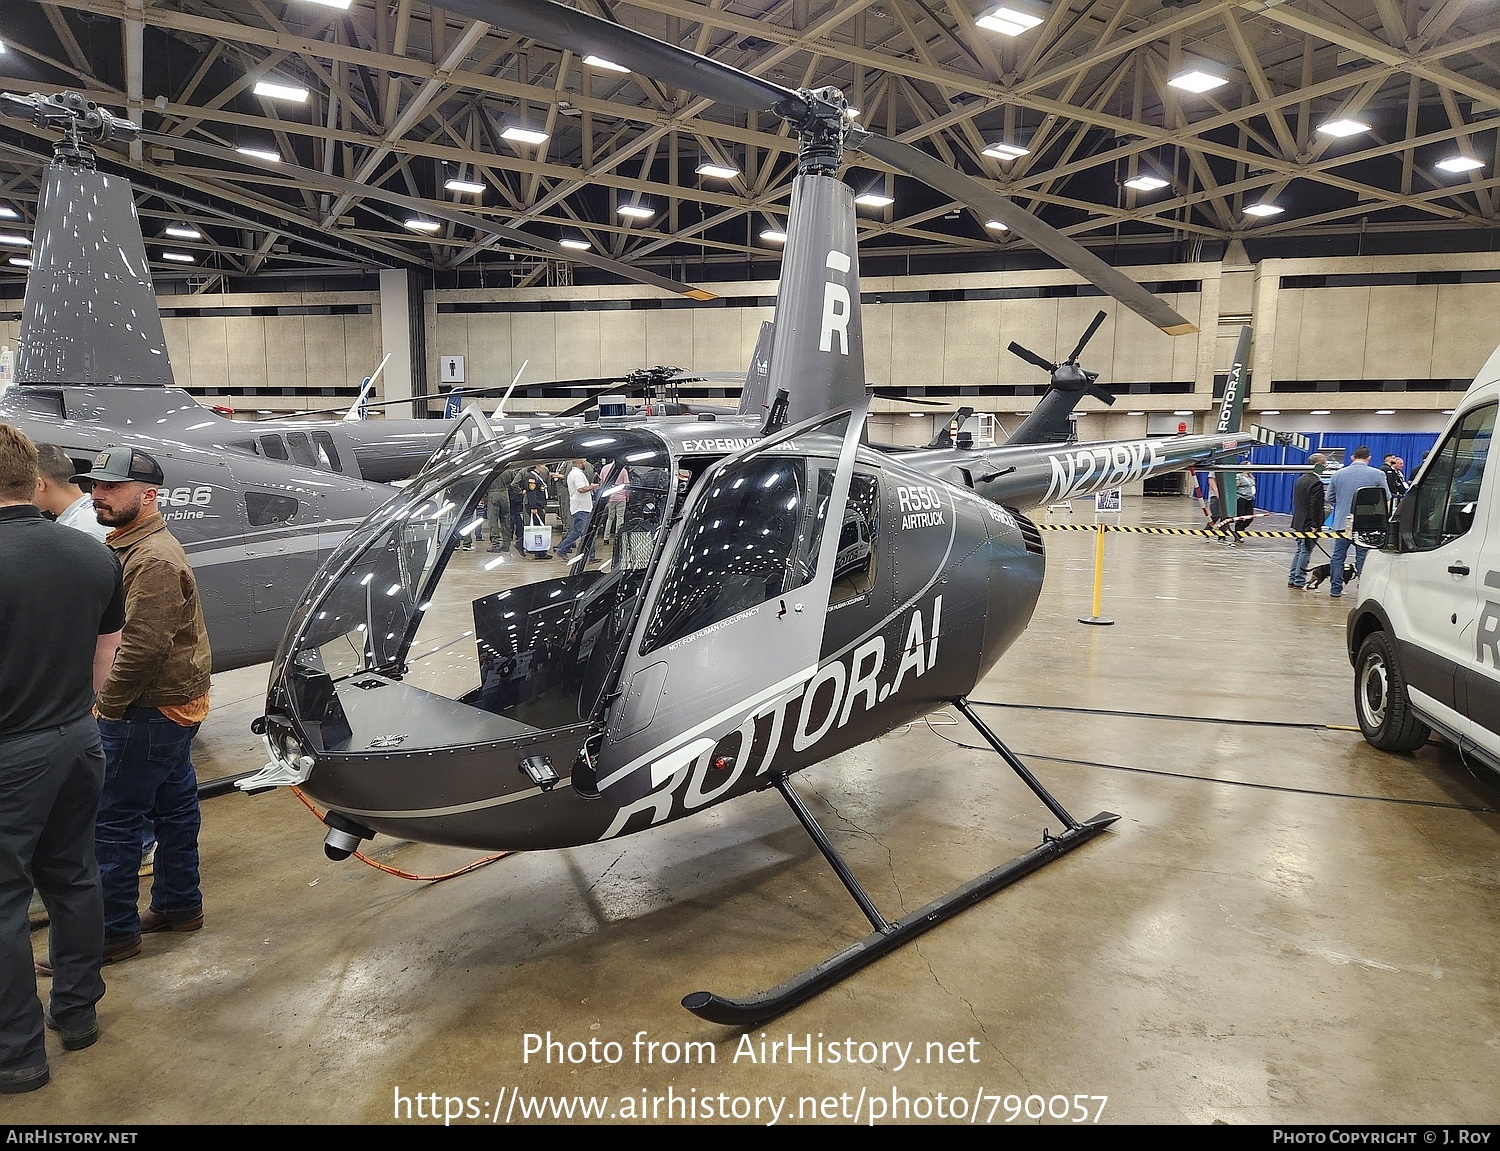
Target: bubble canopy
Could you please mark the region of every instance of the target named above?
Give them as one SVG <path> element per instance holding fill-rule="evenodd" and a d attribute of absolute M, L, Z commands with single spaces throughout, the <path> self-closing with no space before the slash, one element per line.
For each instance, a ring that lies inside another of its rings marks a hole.
<path fill-rule="evenodd" d="M 651 564 L 661 543 L 676 488 L 672 456 L 664 440 L 649 431 L 595 427 L 494 440 L 446 453 L 345 539 L 320 571 L 295 614 L 272 669 L 269 709 L 293 716 L 317 750 L 334 753 L 375 748 L 370 735 L 419 693 L 424 704 L 451 700 L 416 731 L 405 730 L 402 750 L 512 738 L 587 721 L 597 707 L 617 650 L 628 638 Z M 586 530 L 565 563 L 554 549 L 572 524 L 569 473 L 577 469 L 594 485 Z M 528 539 L 546 548 L 525 552 L 524 520 L 536 524 Z"/>

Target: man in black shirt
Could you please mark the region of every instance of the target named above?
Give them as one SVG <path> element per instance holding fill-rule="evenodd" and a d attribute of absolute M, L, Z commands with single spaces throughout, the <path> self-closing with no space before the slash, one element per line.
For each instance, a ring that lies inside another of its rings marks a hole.
<path fill-rule="evenodd" d="M 1322 529 L 1326 515 L 1325 506 L 1325 490 L 1322 476 L 1326 463 L 1326 455 L 1315 453 L 1308 457 L 1309 471 L 1300 476 L 1293 487 L 1291 530 L 1301 532 L 1316 532 Z M 1311 537 L 1298 540 L 1288 579 L 1288 587 L 1301 589 L 1307 586 L 1308 568 L 1316 543 Z"/>
<path fill-rule="evenodd" d="M 0 423 L 0 1093 L 21 1093 L 48 1083 L 44 1023 L 60 1033 L 65 1050 L 87 1048 L 99 1035 L 94 1006 L 102 996 L 103 905 L 94 851 L 94 824 L 106 766 L 93 713 L 95 690 L 108 674 L 125 619 L 121 569 L 107 547 L 83 533 L 46 520 L 33 502 L 37 484 L 37 450 L 23 434 Z M 49 1009 L 44 1013 L 37 994 L 27 912 L 33 884 L 50 912 L 50 951 L 55 970 Z"/>

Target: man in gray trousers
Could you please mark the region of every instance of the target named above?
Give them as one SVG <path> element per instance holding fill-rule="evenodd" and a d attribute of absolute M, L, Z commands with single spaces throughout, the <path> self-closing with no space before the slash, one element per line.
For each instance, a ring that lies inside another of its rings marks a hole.
<path fill-rule="evenodd" d="M 0 1093 L 12 1094 L 36 1090 L 49 1082 L 44 1025 L 58 1032 L 65 1050 L 89 1047 L 99 1036 L 95 1006 L 105 990 L 100 974 L 104 932 L 102 894 L 94 849 L 95 820 L 106 767 L 93 710 L 96 690 L 109 672 L 123 627 L 125 602 L 120 567 L 107 547 L 83 533 L 46 520 L 36 503 L 37 450 L 22 433 L 0 423 Z M 38 999 L 27 910 L 34 885 L 50 915 L 50 952 L 55 971 L 48 1011 Z"/>

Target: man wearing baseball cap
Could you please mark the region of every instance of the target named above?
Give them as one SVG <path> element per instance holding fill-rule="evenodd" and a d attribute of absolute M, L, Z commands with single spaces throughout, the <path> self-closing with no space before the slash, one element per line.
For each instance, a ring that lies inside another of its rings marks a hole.
<path fill-rule="evenodd" d="M 95 837 L 104 901 L 104 963 L 116 962 L 140 954 L 142 933 L 198 930 L 203 922 L 197 839 L 201 820 L 189 745 L 208 711 L 211 654 L 194 575 L 180 544 L 169 532 L 157 506 L 157 493 L 165 478 L 156 460 L 143 451 L 114 445 L 97 455 L 91 470 L 71 478 L 91 481 L 94 509 L 99 522 L 114 529 L 104 540 L 122 563 L 125 596 L 125 622 L 119 650 L 95 707 L 106 760 L 106 774 Z M 154 820 L 157 847 L 149 910 L 138 912 L 143 833 Z"/>

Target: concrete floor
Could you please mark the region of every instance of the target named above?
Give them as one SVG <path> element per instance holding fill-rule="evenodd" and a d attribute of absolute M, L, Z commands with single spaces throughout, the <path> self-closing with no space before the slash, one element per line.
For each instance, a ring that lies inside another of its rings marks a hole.
<path fill-rule="evenodd" d="M 512 857 L 440 884 L 412 882 L 322 855 L 322 828 L 290 791 L 207 800 L 201 841 L 208 926 L 198 934 L 148 936 L 142 956 L 107 969 L 99 1044 L 72 1054 L 51 1039 L 52 1084 L 4 1105 L 8 1123 L 365 1123 L 459 1111 L 465 1121 L 518 1120 L 532 1101 L 605 1096 L 606 1117 L 689 1115 L 716 1120 L 721 1108 L 834 1118 L 971 1116 L 1031 1123 L 1042 1107 L 1107 1123 L 1496 1123 L 1500 1036 L 1499 787 L 1436 742 L 1412 757 L 1376 753 L 1352 729 L 1352 674 L 1343 650 L 1344 603 L 1285 588 L 1289 543 L 1264 540 L 1235 549 L 1193 537 L 1109 536 L 1104 611 L 1117 625 L 1088 628 L 1093 536 L 1054 532 L 1044 597 L 1029 632 L 974 694 L 986 719 L 1076 816 L 1120 812 L 1113 830 L 766 1027 L 745 1034 L 695 1019 L 676 1004 L 696 988 L 741 995 L 774 984 L 866 933 L 867 925 L 778 796 L 763 792 L 655 831 L 583 849 Z M 1052 818 L 990 753 L 967 750 L 977 734 L 941 714 L 800 775 L 798 789 L 890 919 L 1037 843 Z M 249 722 L 261 710 L 264 668 L 215 676 L 212 714 L 195 747 L 200 779 L 259 766 Z M 376 839 L 379 862 L 429 876 L 467 864 L 473 853 Z M 1195 524 L 1187 499 L 1127 499 L 1125 523 Z M 568 1047 L 527 1053 L 528 1036 L 548 1036 Z"/>

